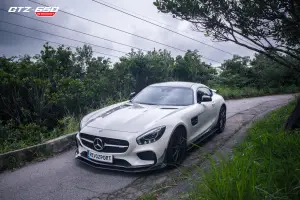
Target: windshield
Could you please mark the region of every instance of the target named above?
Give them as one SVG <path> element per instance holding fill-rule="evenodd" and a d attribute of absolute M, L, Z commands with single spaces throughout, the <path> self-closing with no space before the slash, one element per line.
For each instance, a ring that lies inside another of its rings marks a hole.
<path fill-rule="evenodd" d="M 194 103 L 193 96 L 193 90 L 189 88 L 172 87 L 162 86 L 149 86 L 142 90 L 131 102 L 143 104 L 158 105 L 182 106 L 185 106 L 190 105 Z"/>

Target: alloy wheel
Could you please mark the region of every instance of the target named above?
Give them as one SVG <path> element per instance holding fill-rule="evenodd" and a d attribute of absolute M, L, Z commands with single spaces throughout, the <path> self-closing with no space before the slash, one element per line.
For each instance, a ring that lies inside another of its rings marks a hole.
<path fill-rule="evenodd" d="M 222 106 L 219 116 L 218 128 L 219 130 L 218 132 L 220 133 L 224 131 L 226 123 L 226 109 L 223 107 Z"/>
<path fill-rule="evenodd" d="M 170 140 L 170 142 L 168 146 L 166 158 L 166 162 L 169 167 L 175 167 L 181 164 L 185 157 L 187 148 L 186 143 L 186 138 L 184 132 L 182 132 L 179 130 L 177 130 L 172 136 Z"/>

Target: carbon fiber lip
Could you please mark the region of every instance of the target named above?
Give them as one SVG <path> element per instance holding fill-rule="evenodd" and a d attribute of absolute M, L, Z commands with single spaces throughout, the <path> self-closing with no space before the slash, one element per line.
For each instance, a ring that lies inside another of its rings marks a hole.
<path fill-rule="evenodd" d="M 141 166 L 133 166 L 127 167 L 129 166 L 123 166 L 107 164 L 99 163 L 78 155 L 76 158 L 78 160 L 86 164 L 95 168 L 103 169 L 108 170 L 116 171 L 129 172 L 144 172 L 153 170 L 161 168 L 165 167 L 162 165 L 154 165 L 156 164 Z"/>

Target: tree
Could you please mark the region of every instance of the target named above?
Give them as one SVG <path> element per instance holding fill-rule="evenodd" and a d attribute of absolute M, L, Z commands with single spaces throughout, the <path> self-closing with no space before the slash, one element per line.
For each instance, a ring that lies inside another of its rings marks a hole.
<path fill-rule="evenodd" d="M 299 62 L 300 60 L 300 41 L 299 37 L 300 33 L 300 4 L 295 0 L 271 0 L 265 1 L 255 0 L 251 1 L 247 0 L 236 1 L 230 0 L 200 0 L 196 1 L 192 0 L 157 0 L 154 4 L 162 13 L 171 13 L 176 17 L 192 22 L 195 30 L 203 32 L 207 35 L 218 41 L 230 41 L 247 48 L 263 54 L 275 60 L 281 64 L 300 72 L 298 64 L 288 61 L 278 53 L 283 53 L 289 55 Z"/>
<path fill-rule="evenodd" d="M 213 79 L 215 74 L 217 74 L 216 69 L 201 60 L 201 56 L 199 55 L 197 51 L 190 51 L 190 50 L 186 52 L 184 56 L 177 56 L 175 62 L 172 75 L 176 80 L 183 81 L 199 82 L 205 84 L 207 84 L 208 81 Z"/>
<path fill-rule="evenodd" d="M 154 3 L 158 10 L 164 13 L 171 13 L 174 17 L 189 21 L 193 24 L 194 30 L 203 32 L 208 36 L 212 37 L 216 41 L 230 41 L 264 55 L 282 65 L 293 70 L 300 75 L 300 2 L 296 0 L 270 0 L 266 1 L 256 0 L 242 0 L 238 1 L 232 0 L 183 0 L 157 0 Z M 286 123 L 300 123 L 300 112 L 293 112 Z M 294 111 L 299 110 L 300 103 L 298 103 Z M 294 127 L 294 124 L 286 127 Z M 287 56 L 291 58 L 287 60 Z"/>
<path fill-rule="evenodd" d="M 133 90 L 137 92 L 141 91 L 144 88 L 148 85 L 152 84 L 152 83 L 165 81 L 169 78 L 169 74 L 173 64 L 175 60 L 171 56 L 170 52 L 163 50 L 158 50 L 160 51 L 155 50 L 144 53 L 140 51 L 136 52 L 132 50 L 127 57 L 122 57 L 119 62 L 114 65 L 114 67 L 119 74 L 122 70 L 125 74 L 121 75 L 124 77 L 118 77 L 128 81 L 129 85 L 133 85 Z M 121 87 L 127 87 L 123 80 L 117 81 L 122 82 Z"/>
<path fill-rule="evenodd" d="M 251 61 L 252 70 L 254 74 L 255 82 L 258 86 L 261 86 L 261 90 L 264 87 L 274 88 L 285 87 L 295 87 L 300 85 L 300 76 L 291 69 L 288 68 L 281 65 L 262 54 L 255 54 L 253 59 Z M 292 58 L 286 57 L 286 59 L 290 59 Z"/>
<path fill-rule="evenodd" d="M 256 82 L 252 79 L 257 77 L 253 77 L 253 70 L 250 66 L 250 58 L 248 57 L 242 57 L 235 55 L 234 55 L 232 59 L 226 60 L 222 63 L 221 67 L 222 71 L 219 77 L 220 77 L 222 83 L 227 86 L 240 88 L 243 87 L 257 87 Z"/>

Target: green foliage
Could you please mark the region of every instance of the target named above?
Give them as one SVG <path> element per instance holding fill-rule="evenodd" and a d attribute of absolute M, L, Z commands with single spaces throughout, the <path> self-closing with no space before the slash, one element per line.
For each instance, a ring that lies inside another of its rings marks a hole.
<path fill-rule="evenodd" d="M 32 57 L 26 55 L 18 58 L 14 57 L 10 58 L 0 57 L 0 114 L 1 118 L 0 129 L 0 152 L 21 148 L 30 145 L 37 144 L 60 135 L 78 130 L 78 123 L 83 116 L 89 112 L 114 103 L 126 100 L 131 92 L 138 92 L 150 84 L 158 82 L 173 81 L 172 80 L 198 82 L 207 84 L 215 89 L 219 89 L 226 99 L 247 97 L 278 93 L 295 92 L 299 83 L 298 79 L 290 70 L 283 70 L 282 66 L 276 65 L 266 57 L 258 55 L 253 60 L 236 56 L 222 64 L 221 71 L 202 61 L 197 51 L 187 51 L 184 55 L 173 58 L 167 50 L 155 50 L 144 53 L 140 51 L 131 51 L 126 57 L 122 57 L 119 62 L 112 64 L 109 59 L 93 56 L 92 48 L 88 46 L 77 48 L 75 52 L 63 46 L 54 49 L 46 43 L 40 54 Z M 276 81 L 271 80 L 280 73 Z M 290 76 L 296 77 L 291 80 Z"/>
<path fill-rule="evenodd" d="M 17 149 L 23 148 L 29 145 L 36 144 L 40 142 L 45 141 L 45 137 L 47 137 L 47 129 L 38 125 L 34 123 L 25 124 L 25 125 L 22 124 L 18 126 L 13 124 L 14 123 L 10 121 L 4 125 L 1 122 L 0 129 L 1 133 L 0 138 L 1 145 L 0 148 L 0 152 L 4 152 L 12 150 Z"/>
<path fill-rule="evenodd" d="M 153 194 L 145 194 L 140 197 L 138 198 L 141 200 L 155 200 L 158 198 Z"/>
<path fill-rule="evenodd" d="M 77 119 L 73 116 L 67 116 L 63 118 L 64 119 L 58 121 L 59 125 L 63 128 L 62 132 L 66 134 L 78 131 L 79 129 L 79 120 Z"/>
<path fill-rule="evenodd" d="M 295 102 L 292 103 L 273 112 L 263 119 L 255 123 L 249 130 L 249 136 L 244 143 L 243 143 L 234 150 L 233 157 L 229 160 L 221 159 L 219 163 L 211 162 L 211 170 L 201 175 L 201 181 L 195 181 L 195 187 L 190 196 L 190 199 L 202 199 L 217 200 L 221 199 L 228 200 L 235 199 L 239 200 L 256 199 L 300 199 L 300 185 L 299 181 L 300 175 L 300 135 L 299 129 L 290 134 L 284 133 L 283 126 L 284 122 L 295 106 Z"/>
<path fill-rule="evenodd" d="M 177 56 L 175 62 L 176 62 L 174 66 L 172 72 L 173 70 L 172 77 L 176 80 L 195 82 L 200 82 L 204 84 L 207 84 L 207 82 L 214 79 L 214 77 L 217 73 L 215 68 L 211 68 L 210 65 L 206 64 L 206 63 L 201 61 L 201 56 L 197 55 L 197 51 L 188 51 L 183 57 L 181 56 Z"/>
<path fill-rule="evenodd" d="M 299 65 L 300 59 L 300 5 L 299 1 L 281 0 L 267 0 L 269 1 L 253 0 L 249 1 L 245 0 L 238 1 L 228 0 L 184 0 L 156 0 L 154 3 L 158 10 L 164 13 L 170 13 L 174 17 L 189 21 L 194 25 L 194 29 L 200 32 L 204 32 L 204 35 L 208 36 L 217 41 L 230 41 L 254 51 L 265 55 L 288 68 L 295 70 L 299 75 L 300 71 Z"/>
<path fill-rule="evenodd" d="M 232 88 L 232 87 L 243 88 L 248 87 L 255 88 L 263 90 L 275 90 L 281 87 L 283 88 L 288 87 L 296 87 L 300 82 L 300 76 L 292 70 L 283 66 L 261 54 L 255 54 L 253 61 L 248 57 L 233 56 L 233 58 L 225 61 L 221 66 L 222 70 L 218 78 L 218 83 L 226 86 Z"/>
<path fill-rule="evenodd" d="M 225 99 L 232 99 L 245 98 L 261 96 L 275 94 L 282 94 L 295 93 L 299 91 L 299 87 L 298 87 L 294 85 L 290 85 L 292 86 L 287 86 L 283 87 L 281 86 L 277 88 L 265 88 L 259 89 L 252 87 L 232 88 L 221 86 L 217 86 L 212 88 L 219 90 L 218 91 L 218 93 L 222 95 Z"/>

